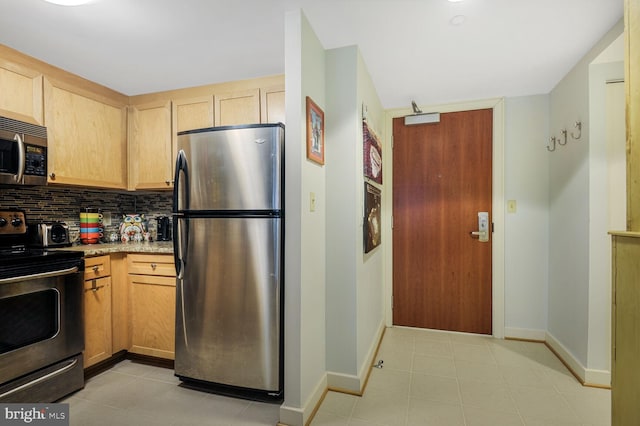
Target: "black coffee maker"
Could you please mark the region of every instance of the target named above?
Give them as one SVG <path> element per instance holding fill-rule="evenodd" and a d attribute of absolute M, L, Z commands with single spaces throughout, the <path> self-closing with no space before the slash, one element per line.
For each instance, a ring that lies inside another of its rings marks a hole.
<path fill-rule="evenodd" d="M 157 241 L 171 241 L 171 227 L 170 218 L 166 216 L 161 216 L 156 218 L 157 222 Z"/>

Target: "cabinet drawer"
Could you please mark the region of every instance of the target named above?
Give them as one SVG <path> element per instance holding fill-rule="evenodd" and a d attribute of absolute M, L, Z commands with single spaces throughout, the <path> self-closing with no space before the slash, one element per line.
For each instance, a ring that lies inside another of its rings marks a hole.
<path fill-rule="evenodd" d="M 95 257 L 90 257 L 85 259 L 85 266 L 84 279 L 89 280 L 102 277 L 109 276 L 111 275 L 110 260 L 110 256 L 97 256 Z"/>
<path fill-rule="evenodd" d="M 128 270 L 128 274 L 135 274 L 161 276 L 174 277 L 176 276 L 174 261 L 174 257 L 171 255 L 145 255 L 131 254 L 127 256 Z"/>

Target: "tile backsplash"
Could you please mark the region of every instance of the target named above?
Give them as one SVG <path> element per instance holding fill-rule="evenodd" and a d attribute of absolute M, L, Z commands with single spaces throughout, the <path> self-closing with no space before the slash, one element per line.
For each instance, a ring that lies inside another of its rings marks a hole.
<path fill-rule="evenodd" d="M 41 221 L 59 221 L 64 222 L 68 225 L 72 241 L 78 238 L 79 230 L 79 213 L 81 208 L 94 207 L 111 214 L 112 224 L 105 226 L 105 242 L 111 233 L 117 232 L 121 221 L 122 215 L 136 213 L 145 215 L 149 232 L 154 238 L 156 234 L 156 216 L 170 216 L 172 207 L 172 192 L 158 192 L 132 193 L 103 190 L 41 186 L 23 187 L 0 187 L 0 209 L 16 208 L 25 210 L 27 222 L 31 223 Z"/>

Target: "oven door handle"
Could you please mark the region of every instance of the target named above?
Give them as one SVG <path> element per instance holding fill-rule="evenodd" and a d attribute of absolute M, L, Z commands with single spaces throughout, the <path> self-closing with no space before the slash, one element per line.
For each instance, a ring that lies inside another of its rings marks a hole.
<path fill-rule="evenodd" d="M 0 394 L 0 400 L 10 395 L 33 386 L 37 384 L 50 379 L 54 377 L 64 373 L 75 367 L 79 359 L 75 358 L 66 365 L 57 370 L 51 372 L 47 374 L 8 391 Z"/>
<path fill-rule="evenodd" d="M 72 274 L 78 272 L 79 268 L 76 266 L 68 269 L 54 271 L 21 276 L 2 279 L 0 279 L 0 284 L 7 284 L 26 280 L 47 278 L 65 275 Z"/>

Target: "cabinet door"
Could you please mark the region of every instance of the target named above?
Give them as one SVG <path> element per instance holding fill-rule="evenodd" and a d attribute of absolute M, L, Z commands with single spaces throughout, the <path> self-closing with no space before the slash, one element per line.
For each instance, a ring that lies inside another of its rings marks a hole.
<path fill-rule="evenodd" d="M 175 160 L 177 152 L 177 133 L 182 131 L 213 127 L 214 125 L 214 104 L 213 95 L 185 99 L 173 100 L 172 105 L 173 134 L 172 141 L 172 159 L 171 163 L 172 173 L 174 172 Z"/>
<path fill-rule="evenodd" d="M 640 256 L 640 238 L 615 236 L 613 242 L 613 310 L 612 314 L 613 320 L 612 341 L 613 345 L 612 364 L 612 426 L 640 425 L 640 386 L 640 334 L 637 329 L 640 322 L 640 264 L 637 260 Z"/>
<path fill-rule="evenodd" d="M 143 105 L 131 106 L 129 110 L 129 189 L 170 189 L 172 185 L 172 165 L 173 161 L 172 148 L 171 115 L 171 103 L 165 101 Z"/>
<path fill-rule="evenodd" d="M 131 315 L 130 298 L 130 292 L 128 279 L 126 253 L 112 253 L 110 256 L 111 270 L 111 293 L 112 307 L 111 311 L 112 321 L 112 350 L 114 354 L 123 350 L 129 350 L 131 345 L 130 330 L 130 319 Z"/>
<path fill-rule="evenodd" d="M 260 123 L 260 98 L 259 89 L 253 89 L 242 91 L 217 94 L 214 96 L 215 102 L 215 126 L 221 126 Z"/>
<path fill-rule="evenodd" d="M 110 188 L 127 189 L 126 171 L 127 157 L 126 134 L 126 105 L 117 103 L 109 99 L 54 80 L 45 79 L 45 124 L 48 129 L 49 183 L 55 183 Z"/>
<path fill-rule="evenodd" d="M 34 124 L 43 125 L 43 78 L 41 73 L 34 71 L 22 66 L 0 58 L 0 115 Z"/>
<path fill-rule="evenodd" d="M 131 291 L 132 321 L 132 341 L 131 352 L 139 354 L 169 359 L 174 359 L 175 341 L 175 277 L 170 277 L 130 274 L 129 279 Z"/>
<path fill-rule="evenodd" d="M 200 97 L 173 101 L 173 126 L 176 133 L 182 131 L 213 127 L 214 123 L 213 104 L 213 96 L 204 96 Z"/>
<path fill-rule="evenodd" d="M 111 277 L 104 277 L 85 281 L 84 290 L 85 318 L 85 337 L 84 366 L 85 368 L 109 358 L 112 354 L 112 335 L 111 312 Z"/>
<path fill-rule="evenodd" d="M 272 87 L 260 89 L 261 109 L 261 123 L 285 123 L 285 93 L 284 86 L 274 86 Z"/>
<path fill-rule="evenodd" d="M 627 185 L 627 229 L 635 231 L 640 230 L 640 161 L 638 153 L 640 149 L 640 42 L 640 0 L 625 0 L 625 11 L 624 15 L 625 23 L 625 81 L 626 109 Z"/>

